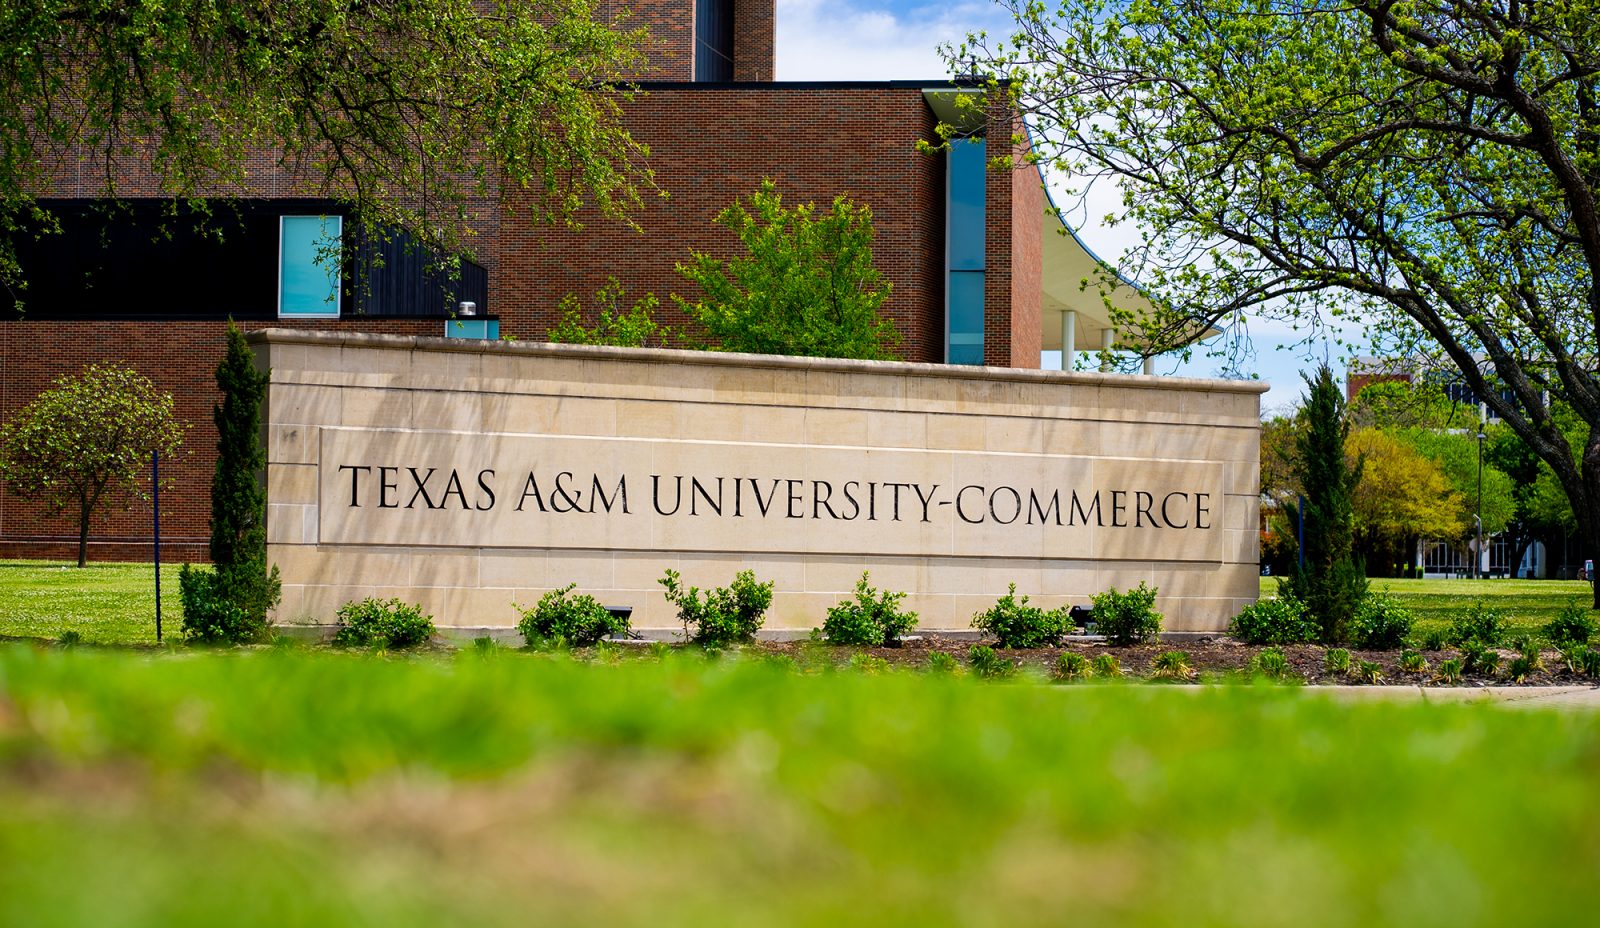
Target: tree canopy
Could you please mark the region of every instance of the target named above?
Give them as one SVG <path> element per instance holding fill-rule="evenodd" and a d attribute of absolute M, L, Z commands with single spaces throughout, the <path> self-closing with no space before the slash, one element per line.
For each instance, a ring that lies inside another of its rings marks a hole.
<path fill-rule="evenodd" d="M 1125 267 L 1164 311 L 1120 320 L 1159 350 L 1194 331 L 1196 322 L 1227 324 L 1246 312 L 1316 325 L 1355 316 L 1385 355 L 1404 358 L 1415 369 L 1450 366 L 1553 471 L 1592 547 L 1600 548 L 1600 161 L 1600 8 L 1595 0 L 1549 3 L 1489 0 L 1059 0 L 1059 4 L 1000 0 L 1016 17 L 1017 33 L 1001 40 L 978 35 L 948 54 L 1001 78 L 1033 126 L 1035 150 L 1067 174 L 1119 184 L 1127 218 L 1147 233 Z M 1547 395 L 1569 406 L 1590 430 L 1576 455 L 1550 410 Z"/>
<path fill-rule="evenodd" d="M 129 505 L 144 494 L 142 480 L 150 473 L 153 451 L 169 459 L 178 452 L 186 426 L 175 417 L 173 398 L 136 371 L 114 365 L 91 365 L 75 376 L 59 377 L 51 388 L 39 394 L 0 429 L 0 475 L 11 491 L 25 498 L 42 500 L 52 514 L 71 510 L 78 525 L 78 566 L 85 566 L 90 520 L 104 503 L 119 497 Z"/>
<path fill-rule="evenodd" d="M 704 332 L 706 348 L 769 354 L 867 359 L 895 359 L 900 340 L 897 330 L 880 310 L 893 288 L 875 267 L 871 247 L 875 236 L 870 207 L 843 195 L 836 196 L 828 212 L 820 214 L 812 203 L 786 207 L 776 186 L 769 178 L 746 200 L 738 200 L 718 214 L 715 221 L 736 234 L 745 253 L 725 260 L 693 249 L 689 261 L 678 265 L 679 274 L 700 288 L 700 298 L 692 301 L 674 294 L 674 301 Z"/>
<path fill-rule="evenodd" d="M 534 220 L 563 220 L 589 200 L 608 213 L 627 209 L 650 176 L 639 161 L 646 153 L 617 122 L 626 74 L 644 64 L 646 35 L 603 12 L 600 0 L 162 0 L 11 0 L 0 7 L 0 204 L 0 280 L 19 296 L 13 237 L 51 223 L 46 194 L 53 176 L 87 161 L 101 179 L 96 195 L 121 196 L 131 176 L 174 198 L 241 195 L 265 164 L 291 178 L 297 195 L 325 196 L 348 204 L 374 228 L 403 227 L 424 243 L 452 254 L 458 251 L 472 216 L 468 201 L 477 196 L 526 209 Z"/>

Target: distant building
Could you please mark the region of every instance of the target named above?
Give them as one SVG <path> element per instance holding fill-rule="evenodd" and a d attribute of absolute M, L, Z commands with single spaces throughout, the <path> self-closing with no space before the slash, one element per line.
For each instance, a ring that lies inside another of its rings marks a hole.
<path fill-rule="evenodd" d="M 380 243 L 334 202 L 300 197 L 295 180 L 266 156 L 251 166 L 249 188 L 216 200 L 219 236 L 198 234 L 166 198 L 147 164 L 119 165 L 117 207 L 96 199 L 103 187 L 103 165 L 68 160 L 43 195 L 62 219 L 63 233 L 17 243 L 28 286 L 26 313 L 0 311 L 0 418 L 8 417 L 57 377 L 103 359 L 129 363 L 176 395 L 180 416 L 191 424 L 187 459 L 171 464 L 183 490 L 162 504 L 169 556 L 204 558 L 215 434 L 210 415 L 225 318 L 252 329 L 272 326 L 436 336 L 541 340 L 559 319 L 558 302 L 570 292 L 586 299 L 615 276 L 631 297 L 656 292 L 667 324 L 682 323 L 666 294 L 685 286 L 673 268 L 692 247 L 715 254 L 732 252 L 734 237 L 711 222 L 717 212 L 772 177 L 788 200 L 825 203 L 843 192 L 871 206 L 876 220 L 875 262 L 895 288 L 884 309 L 902 335 L 906 360 L 1035 369 L 1044 350 L 1109 350 L 1117 338 L 1098 295 L 1079 286 L 1099 265 L 1053 212 L 1035 166 L 992 170 L 983 127 L 954 106 L 957 97 L 982 91 L 952 81 L 774 82 L 774 0 L 675 0 L 636 7 L 634 22 L 648 26 L 661 45 L 624 123 L 652 152 L 650 164 L 670 199 L 650 198 L 634 219 L 643 231 L 593 215 L 580 230 L 531 226 L 494 200 L 474 203 L 474 243 L 459 279 L 434 276 L 403 238 Z M 74 528 L 9 495 L 0 495 L 0 556 L 65 556 L 75 542 Z M 144 558 L 149 551 L 148 517 L 141 513 L 115 513 L 95 523 L 90 548 L 100 558 Z M 917 152 L 942 120 L 974 135 L 939 155 Z M 332 273 L 324 269 L 330 247 L 340 260 Z M 1142 300 L 1130 285 L 1125 300 Z"/>

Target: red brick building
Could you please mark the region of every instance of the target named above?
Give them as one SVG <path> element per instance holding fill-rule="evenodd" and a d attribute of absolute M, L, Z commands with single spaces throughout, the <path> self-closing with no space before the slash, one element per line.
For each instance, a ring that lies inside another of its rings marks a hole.
<path fill-rule="evenodd" d="M 180 415 L 191 424 L 185 459 L 170 464 L 181 488 L 163 499 L 163 535 L 169 557 L 204 559 L 215 432 L 210 415 L 226 317 L 248 328 L 285 326 L 541 340 L 559 317 L 558 302 L 570 292 L 586 301 L 613 276 L 632 298 L 651 292 L 661 298 L 663 322 L 679 324 L 669 294 L 694 295 L 674 267 L 690 249 L 731 255 L 736 240 L 712 221 L 715 214 L 771 177 L 789 202 L 827 203 L 842 193 L 870 206 L 875 217 L 875 264 L 894 286 L 885 310 L 903 336 L 903 356 L 914 361 L 1038 368 L 1042 349 L 1111 345 L 1099 297 L 1078 287 L 1096 263 L 1052 214 L 1036 168 L 988 168 L 989 146 L 957 142 L 948 153 L 919 153 L 918 141 L 936 141 L 936 124 L 962 119 L 952 100 L 978 90 L 945 81 L 773 83 L 774 0 L 648 0 L 628 5 L 659 43 L 643 94 L 626 108 L 626 127 L 651 150 L 650 165 L 667 198 L 647 197 L 633 224 L 589 216 L 580 230 L 529 225 L 510 204 L 480 203 L 471 263 L 459 281 L 439 284 L 397 254 L 386 254 L 390 276 L 358 299 L 341 295 L 336 273 L 330 298 L 295 304 L 297 294 L 321 280 L 305 265 L 306 245 L 343 231 L 336 204 L 294 198 L 295 185 L 264 157 L 245 196 L 232 198 L 224 244 L 182 230 L 159 240 L 147 228 L 167 202 L 138 195 L 158 190 L 146 165 L 124 164 L 118 176 L 124 206 L 107 218 L 90 197 L 102 187 L 99 167 L 65 163 L 48 195 L 66 221 L 66 233 L 20 247 L 30 289 L 26 315 L 0 317 L 0 419 L 8 418 L 54 379 L 100 359 L 129 363 L 176 396 Z M 0 494 L 0 557 L 67 557 L 76 550 L 73 525 L 9 494 Z M 150 555 L 149 512 L 110 510 L 93 525 L 91 557 L 142 560 Z M 467 328 L 448 319 L 461 301 L 475 302 L 479 315 Z M 346 245 L 341 257 L 348 264 L 363 245 Z"/>

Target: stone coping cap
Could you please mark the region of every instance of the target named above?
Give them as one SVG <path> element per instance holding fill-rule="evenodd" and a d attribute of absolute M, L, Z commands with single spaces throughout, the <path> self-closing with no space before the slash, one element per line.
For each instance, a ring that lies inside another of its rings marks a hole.
<path fill-rule="evenodd" d="M 1266 382 L 1091 372 L 1071 372 L 894 361 L 875 361 L 656 348 L 631 348 L 539 342 L 502 341 L 358 332 L 307 330 L 274 327 L 246 333 L 249 344 L 300 344 L 375 349 L 449 351 L 468 353 L 706 365 L 713 367 L 827 372 L 1043 384 L 1076 384 L 1141 389 L 1179 390 L 1263 394 L 1270 388 Z"/>

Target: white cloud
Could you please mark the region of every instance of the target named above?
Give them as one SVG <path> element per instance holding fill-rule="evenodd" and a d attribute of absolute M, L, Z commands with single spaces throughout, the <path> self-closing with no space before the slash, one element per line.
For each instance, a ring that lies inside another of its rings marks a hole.
<path fill-rule="evenodd" d="M 779 0 L 777 7 L 776 77 L 784 81 L 944 79 L 949 71 L 936 50 L 941 43 L 959 43 L 970 32 L 986 29 L 992 32 L 1004 32 L 1010 20 L 994 3 L 965 3 L 899 7 L 883 2 L 840 0 Z"/>

